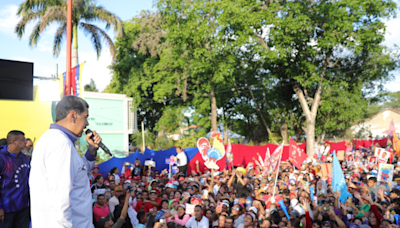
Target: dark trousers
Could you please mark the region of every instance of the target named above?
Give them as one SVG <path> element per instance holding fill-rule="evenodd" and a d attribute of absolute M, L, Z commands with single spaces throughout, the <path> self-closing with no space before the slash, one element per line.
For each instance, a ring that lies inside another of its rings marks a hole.
<path fill-rule="evenodd" d="M 187 169 L 187 165 L 183 165 L 185 166 L 178 166 L 179 172 L 180 173 L 184 173 L 182 174 L 186 175 Z"/>
<path fill-rule="evenodd" d="M 4 222 L 1 222 L 0 220 L 0 228 L 29 228 L 30 222 L 30 208 L 28 207 L 25 208 L 19 211 L 9 213 L 5 213 Z"/>

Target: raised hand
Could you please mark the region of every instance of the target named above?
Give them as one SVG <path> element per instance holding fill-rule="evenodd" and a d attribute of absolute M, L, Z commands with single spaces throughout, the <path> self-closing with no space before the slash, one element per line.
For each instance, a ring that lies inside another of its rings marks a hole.
<path fill-rule="evenodd" d="M 307 211 L 309 210 L 310 202 L 307 198 L 305 198 L 302 200 L 302 204 L 301 205 L 304 210 Z"/>
<path fill-rule="evenodd" d="M 340 203 L 341 207 L 345 213 L 347 211 L 347 207 L 346 204 L 344 204 Z"/>
<path fill-rule="evenodd" d="M 335 193 L 334 191 L 334 194 L 333 194 L 336 199 L 340 197 L 341 193 L 340 189 L 339 191 L 338 189 Z"/>
<path fill-rule="evenodd" d="M 353 194 L 354 198 L 359 199 L 361 198 L 361 196 L 359 192 L 354 192 Z"/>
<path fill-rule="evenodd" d="M 383 189 L 379 189 L 378 192 L 378 196 L 382 201 L 384 198 L 384 196 Z"/>

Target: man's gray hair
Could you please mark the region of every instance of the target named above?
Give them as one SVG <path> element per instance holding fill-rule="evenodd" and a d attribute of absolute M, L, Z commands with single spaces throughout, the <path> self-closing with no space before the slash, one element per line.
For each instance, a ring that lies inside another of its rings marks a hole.
<path fill-rule="evenodd" d="M 80 115 L 84 112 L 86 108 L 90 108 L 87 102 L 83 99 L 79 97 L 75 96 L 64 96 L 56 106 L 55 113 L 56 115 L 55 122 L 57 122 L 65 118 L 66 118 L 69 113 L 69 112 L 73 110 L 77 112 L 78 115 Z"/>

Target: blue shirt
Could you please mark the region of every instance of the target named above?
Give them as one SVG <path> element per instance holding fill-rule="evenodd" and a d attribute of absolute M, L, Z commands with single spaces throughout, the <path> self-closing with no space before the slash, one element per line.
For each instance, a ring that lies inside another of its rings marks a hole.
<path fill-rule="evenodd" d="M 30 202 L 29 193 L 29 183 L 30 163 L 30 159 L 26 155 L 21 152 L 17 155 L 8 151 L 6 146 L 1 146 L 0 149 L 0 209 L 3 209 L 5 213 L 15 212 L 23 209 L 29 206 Z"/>

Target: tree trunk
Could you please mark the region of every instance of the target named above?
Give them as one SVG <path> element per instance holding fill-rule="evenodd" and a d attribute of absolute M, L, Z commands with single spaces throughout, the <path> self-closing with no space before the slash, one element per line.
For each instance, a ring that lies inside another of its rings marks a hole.
<path fill-rule="evenodd" d="M 315 128 L 316 116 L 318 108 L 320 104 L 321 95 L 322 87 L 322 83 L 320 83 L 317 90 L 311 103 L 311 110 L 310 108 L 302 90 L 297 83 L 293 87 L 293 88 L 297 96 L 302 108 L 304 115 L 305 113 L 306 123 L 307 125 L 305 129 L 304 129 L 306 133 L 307 138 L 306 139 L 306 148 L 307 154 L 309 157 L 313 157 L 314 153 L 315 133 Z"/>
<path fill-rule="evenodd" d="M 324 131 L 321 136 L 321 140 L 318 142 L 323 142 L 325 137 L 325 131 Z"/>
<path fill-rule="evenodd" d="M 217 120 L 217 105 L 215 93 L 214 88 L 215 90 L 214 85 L 212 81 L 212 76 L 210 76 L 211 90 L 210 89 L 211 103 L 211 131 L 215 131 L 216 132 L 218 131 Z"/>
<path fill-rule="evenodd" d="M 284 123 L 280 129 L 281 134 L 284 144 L 288 144 L 288 127 L 287 123 Z"/>
<path fill-rule="evenodd" d="M 228 129 L 225 123 L 224 128 L 224 143 L 225 145 L 228 144 L 228 138 L 229 140 L 228 135 Z"/>
<path fill-rule="evenodd" d="M 315 143 L 315 118 L 314 120 L 308 121 L 307 120 L 306 133 L 306 147 L 307 153 L 309 157 L 313 157 L 314 153 Z"/>
<path fill-rule="evenodd" d="M 75 24 L 73 24 L 73 43 L 72 60 L 72 67 L 74 67 L 78 65 L 79 64 L 78 57 L 78 38 L 77 25 Z"/>

